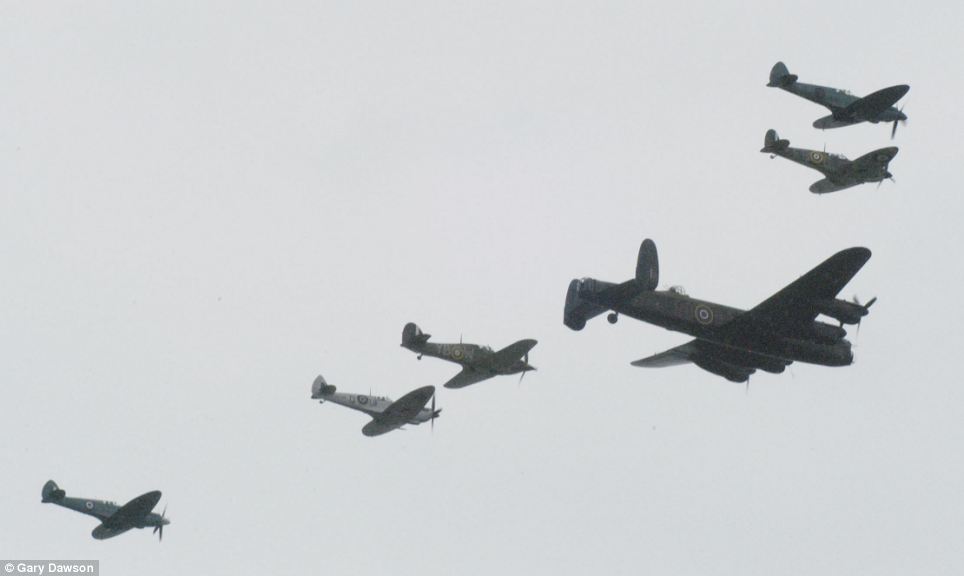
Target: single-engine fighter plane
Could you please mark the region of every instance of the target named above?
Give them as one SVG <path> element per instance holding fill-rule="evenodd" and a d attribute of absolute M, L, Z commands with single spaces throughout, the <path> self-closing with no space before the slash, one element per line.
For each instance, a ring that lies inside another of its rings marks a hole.
<path fill-rule="evenodd" d="M 759 151 L 771 154 L 771 158 L 779 156 L 821 172 L 826 177 L 811 185 L 809 189 L 812 193 L 819 194 L 834 192 L 865 183 L 877 182 L 878 186 L 885 179 L 893 179 L 893 175 L 888 170 L 889 162 L 897 155 L 898 147 L 885 147 L 870 152 L 852 161 L 841 155 L 800 148 L 789 147 L 789 140 L 779 138 L 776 130 L 770 129 L 765 134 L 764 147 Z"/>
<path fill-rule="evenodd" d="M 435 390 L 434 386 L 427 386 L 416 389 L 406 394 L 395 402 L 389 398 L 370 395 L 337 392 L 335 386 L 328 384 L 320 374 L 314 381 L 312 387 L 312 399 L 316 399 L 323 403 L 327 401 L 366 413 L 373 419 L 361 429 L 365 436 L 378 436 L 409 424 L 417 425 L 430 420 L 434 428 L 434 419 L 439 416 L 441 409 L 436 410 L 434 394 Z M 432 403 L 431 408 L 425 408 L 430 399 Z"/>
<path fill-rule="evenodd" d="M 564 311 L 564 324 L 574 330 L 581 330 L 589 319 L 609 310 L 608 321 L 615 324 L 620 314 L 694 336 L 695 340 L 631 364 L 643 367 L 664 367 L 692 362 L 702 369 L 735 382 L 745 382 L 757 369 L 780 374 L 793 360 L 829 366 L 844 366 L 853 363 L 853 353 L 842 324 L 854 324 L 867 314 L 869 306 L 837 299 L 837 294 L 870 258 L 871 251 L 862 247 L 849 248 L 834 255 L 754 308 L 745 311 L 689 297 L 679 286 L 663 291 L 656 290 L 659 276 L 656 245 L 647 238 L 640 247 L 635 278 L 619 284 L 587 278 L 572 280 L 569 286 Z M 841 326 L 815 320 L 821 314 L 836 319 Z"/>
<path fill-rule="evenodd" d="M 93 538 L 101 540 L 114 537 L 134 528 L 152 527 L 162 541 L 163 527 L 171 522 L 165 516 L 166 509 L 159 515 L 152 512 L 162 496 L 161 491 L 151 491 L 135 498 L 122 506 L 112 502 L 85 498 L 67 497 L 65 492 L 51 479 L 42 487 L 42 502 L 55 504 L 99 519 L 101 523 L 92 532 Z"/>
<path fill-rule="evenodd" d="M 462 366 L 462 371 L 443 385 L 448 388 L 462 388 L 499 375 L 508 375 L 520 373 L 520 382 L 525 372 L 537 369 L 528 364 L 528 353 L 538 342 L 533 339 L 520 340 L 498 351 L 486 346 L 471 344 L 463 344 L 429 343 L 430 334 L 425 334 L 415 323 L 407 323 L 403 329 L 401 346 L 417 353 L 419 360 L 425 355 L 456 363 Z"/>
<path fill-rule="evenodd" d="M 843 127 L 862 122 L 893 122 L 891 138 L 895 135 L 898 122 L 906 122 L 907 116 L 893 105 L 909 91 L 909 85 L 897 85 L 879 90 L 862 98 L 856 96 L 845 90 L 798 82 L 798 76 L 790 73 L 783 62 L 777 62 L 772 68 L 767 86 L 779 88 L 821 105 L 829 109 L 832 114 L 821 118 L 812 123 L 815 128 L 823 129 Z"/>

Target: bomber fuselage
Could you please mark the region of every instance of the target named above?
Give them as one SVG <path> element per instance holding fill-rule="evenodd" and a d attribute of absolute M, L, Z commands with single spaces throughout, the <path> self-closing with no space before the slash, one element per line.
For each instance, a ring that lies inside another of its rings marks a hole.
<path fill-rule="evenodd" d="M 756 332 L 749 334 L 736 334 L 722 329 L 731 321 L 746 312 L 739 309 L 693 298 L 674 290 L 662 291 L 642 291 L 633 297 L 622 302 L 609 302 L 590 289 L 579 292 L 582 299 L 604 306 L 622 315 L 733 348 L 789 360 L 829 366 L 851 365 L 853 358 L 851 343 L 844 338 L 846 332 L 837 326 L 817 321 L 813 322 L 811 328 L 802 333 L 788 334 L 777 332 Z"/>

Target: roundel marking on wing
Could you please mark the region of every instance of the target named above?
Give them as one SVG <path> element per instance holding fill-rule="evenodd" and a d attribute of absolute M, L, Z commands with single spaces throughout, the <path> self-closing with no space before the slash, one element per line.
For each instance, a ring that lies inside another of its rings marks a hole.
<path fill-rule="evenodd" d="M 820 152 L 814 151 L 810 153 L 810 160 L 815 164 L 821 164 L 824 160 L 824 155 Z"/>
<path fill-rule="evenodd" d="M 882 163 L 886 162 L 889 160 L 889 156 L 887 154 L 881 153 L 877 155 L 877 160 Z"/>
<path fill-rule="evenodd" d="M 696 306 L 694 313 L 696 319 L 700 324 L 707 325 L 712 323 L 714 318 L 712 310 L 708 307 L 701 304 Z"/>

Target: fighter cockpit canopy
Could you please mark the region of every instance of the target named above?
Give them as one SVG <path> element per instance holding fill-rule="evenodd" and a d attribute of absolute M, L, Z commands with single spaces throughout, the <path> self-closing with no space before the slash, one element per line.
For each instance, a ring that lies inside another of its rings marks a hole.
<path fill-rule="evenodd" d="M 682 286 L 678 285 L 674 285 L 669 288 L 669 292 L 682 296 L 686 296 L 687 295 L 685 290 Z"/>

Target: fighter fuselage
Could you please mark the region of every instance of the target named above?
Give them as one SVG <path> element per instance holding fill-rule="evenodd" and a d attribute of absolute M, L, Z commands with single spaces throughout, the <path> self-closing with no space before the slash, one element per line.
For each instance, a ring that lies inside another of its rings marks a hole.
<path fill-rule="evenodd" d="M 520 359 L 508 366 L 502 366 L 492 361 L 495 352 L 489 347 L 474 344 L 421 342 L 422 343 L 403 343 L 402 346 L 422 356 L 429 356 L 456 363 L 465 367 L 469 367 L 477 371 L 490 372 L 494 375 L 509 375 L 532 369 L 525 361 Z"/>

